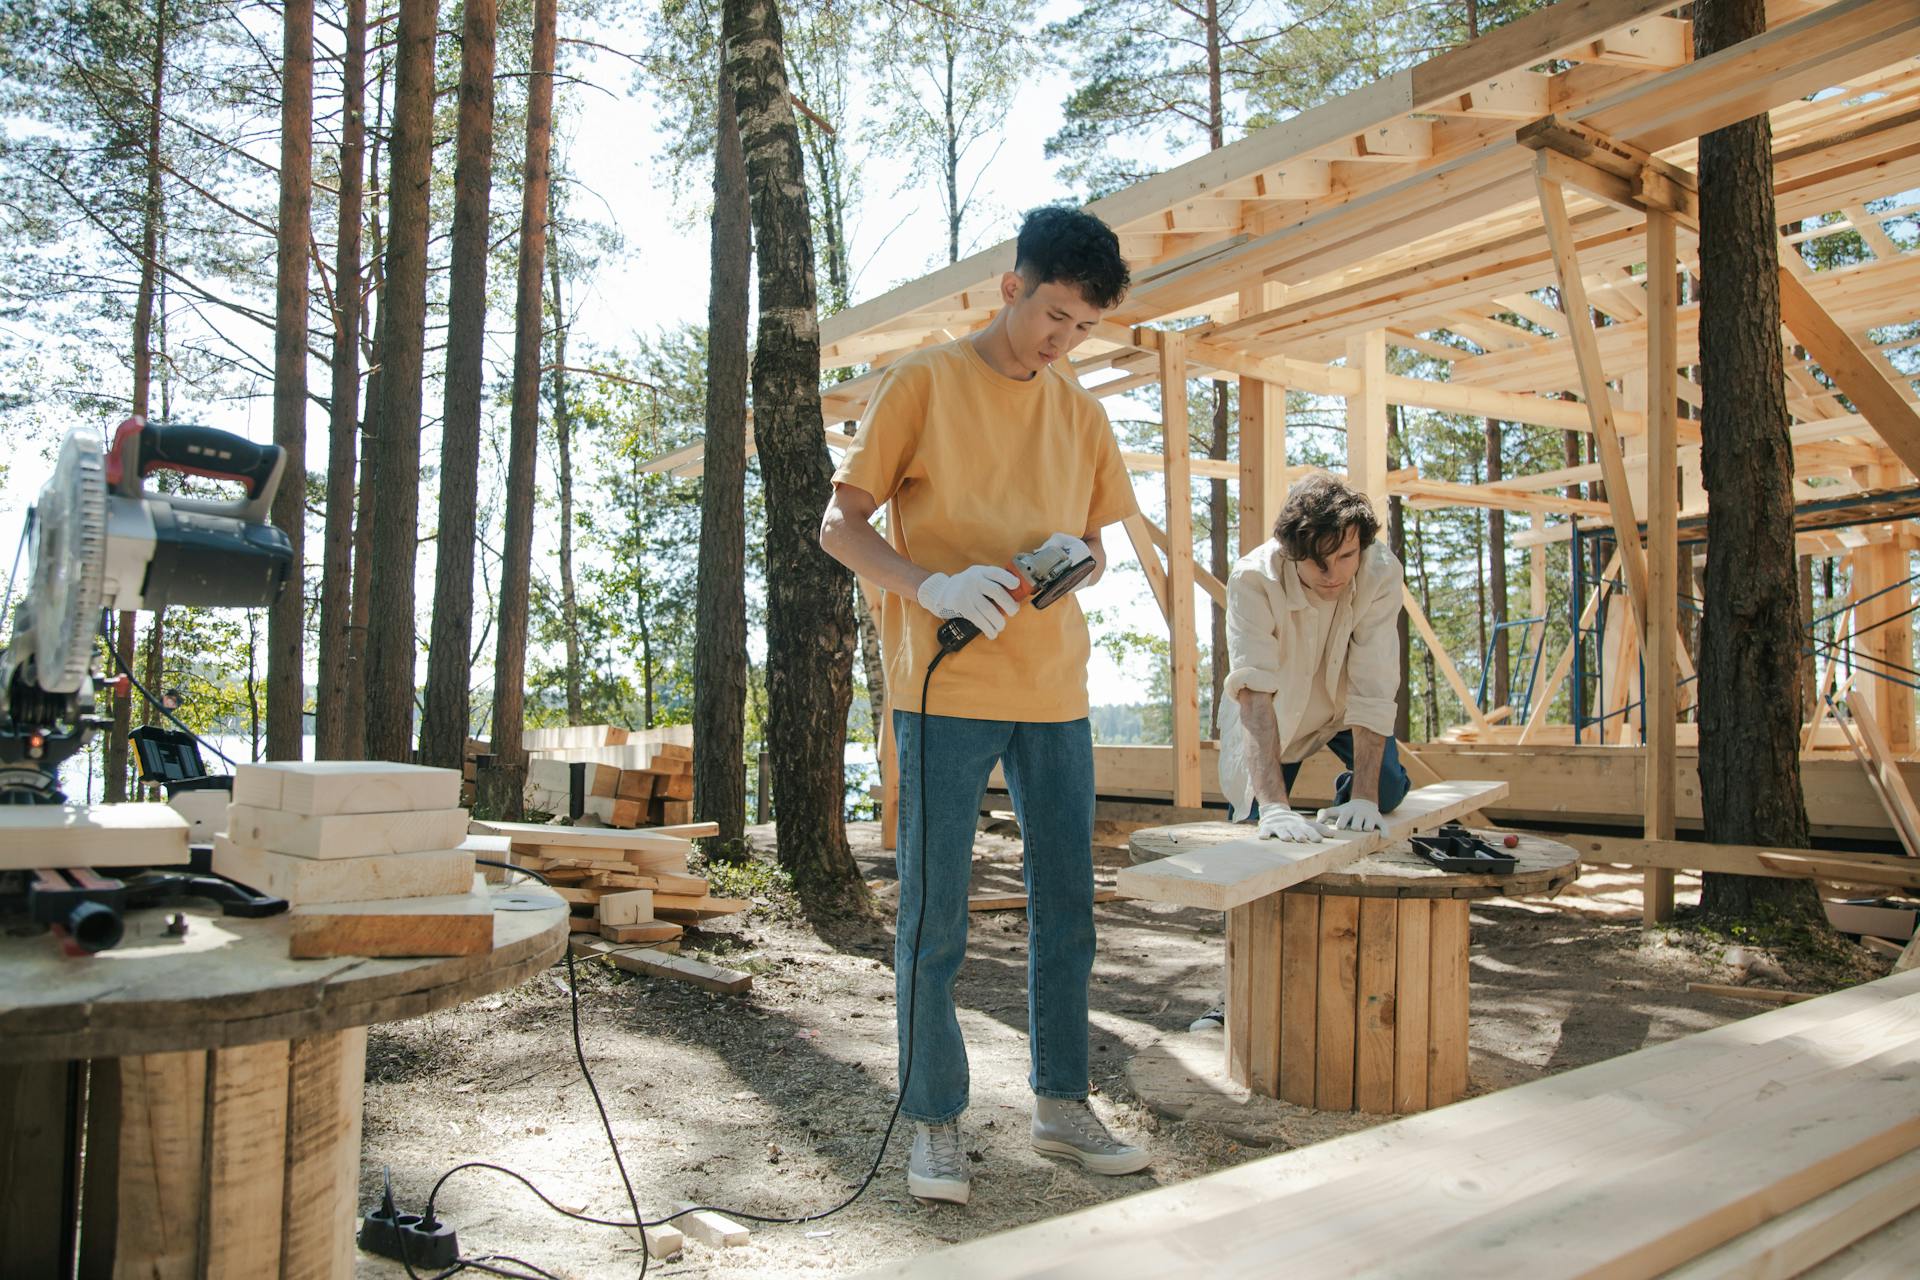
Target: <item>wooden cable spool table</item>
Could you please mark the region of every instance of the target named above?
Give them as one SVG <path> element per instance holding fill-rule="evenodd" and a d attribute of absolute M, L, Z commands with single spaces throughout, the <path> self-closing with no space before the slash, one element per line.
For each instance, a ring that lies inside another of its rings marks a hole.
<path fill-rule="evenodd" d="M 542 887 L 495 887 L 493 951 L 483 955 L 437 959 L 290 959 L 288 916 L 239 920 L 201 902 L 128 913 L 124 942 L 93 957 L 68 957 L 48 934 L 0 937 L 0 1276 L 64 1276 L 74 1261 L 82 1278 L 190 1276 L 350 1280 L 353 1270 L 367 1026 L 438 1010 L 520 983 L 560 958 L 567 940 L 567 904 Z M 176 913 L 186 922 L 184 935 L 168 930 Z"/>
<path fill-rule="evenodd" d="M 1556 892 L 1579 875 L 1578 855 L 1568 845 L 1520 834 L 1512 874 L 1489 875 L 1442 872 L 1425 861 L 1403 840 L 1281 892 L 1272 893 L 1226 909 L 1226 1056 L 1230 1080 L 1263 1095 L 1323 1110 L 1355 1110 L 1380 1114 L 1416 1112 L 1456 1101 L 1467 1086 L 1469 905 L 1471 899 Z M 1249 826 L 1214 822 L 1143 829 L 1129 838 L 1135 859 L 1158 859 L 1212 845 L 1247 840 Z M 1482 832 L 1499 849 L 1504 832 Z"/>

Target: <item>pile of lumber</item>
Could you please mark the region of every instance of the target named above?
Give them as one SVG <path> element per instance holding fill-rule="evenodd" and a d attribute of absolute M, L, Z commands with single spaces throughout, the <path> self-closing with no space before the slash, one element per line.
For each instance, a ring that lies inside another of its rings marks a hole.
<path fill-rule="evenodd" d="M 530 810 L 574 818 L 589 817 L 609 827 L 632 829 L 651 826 L 682 825 L 690 822 L 693 792 L 692 747 L 662 742 L 652 747 L 644 767 L 623 767 L 616 764 L 572 759 L 553 755 L 532 756 L 529 760 L 526 803 Z"/>
<path fill-rule="evenodd" d="M 1920 1204 L 1920 970 L 1894 976 L 1377 1127 L 870 1271 L 873 1280 L 1116 1275 L 1432 1276 L 1787 1277 L 1846 1253 L 1839 1275 L 1913 1275 L 1915 1258 L 1897 1223 Z"/>
<path fill-rule="evenodd" d="M 685 924 L 744 911 L 751 905 L 747 900 L 711 896 L 707 880 L 687 872 L 692 838 L 718 833 L 713 823 L 631 831 L 484 821 L 475 825 L 487 833 L 508 838 L 512 863 L 540 873 L 570 905 L 572 932 L 597 935 L 611 942 L 676 950 Z"/>
<path fill-rule="evenodd" d="M 291 903 L 290 954 L 296 958 L 343 956 L 458 956 L 485 953 L 493 944 L 492 904 L 483 880 L 475 875 L 475 853 L 468 843 L 468 811 L 457 806 L 462 780 L 458 771 L 394 763 L 329 761 L 244 764 L 237 767 L 225 832 L 214 839 L 213 871 Z"/>

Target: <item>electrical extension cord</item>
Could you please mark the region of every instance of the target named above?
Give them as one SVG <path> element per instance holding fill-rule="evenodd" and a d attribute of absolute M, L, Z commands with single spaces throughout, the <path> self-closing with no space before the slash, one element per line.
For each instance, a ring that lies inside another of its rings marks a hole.
<path fill-rule="evenodd" d="M 468 1168 L 484 1168 L 516 1179 L 552 1210 L 572 1220 L 639 1231 L 642 1240 L 640 1280 L 645 1280 L 652 1254 L 645 1244 L 646 1229 L 669 1224 L 684 1215 L 707 1210 L 752 1222 L 774 1225 L 798 1225 L 825 1219 L 852 1205 L 866 1192 L 880 1169 L 901 1112 L 913 1065 L 913 1016 L 917 999 L 918 960 L 926 910 L 925 876 L 927 836 L 925 819 L 927 706 L 933 672 L 951 650 L 943 648 L 929 663 L 924 678 L 919 716 L 921 724 L 917 776 L 921 822 L 918 852 L 922 889 L 915 927 L 900 1089 L 872 1164 L 859 1185 L 841 1203 L 818 1213 L 792 1217 L 759 1215 L 723 1206 L 693 1205 L 653 1221 L 643 1219 L 608 1118 L 587 1065 L 579 1031 L 579 1001 L 570 946 L 564 954 L 568 970 L 574 1047 L 584 1078 L 597 1106 L 613 1157 L 635 1215 L 632 1222 L 598 1218 L 558 1206 L 522 1174 L 502 1166 L 476 1161 L 463 1162 L 444 1172 L 429 1193 L 423 1215 L 401 1215 L 396 1212 L 388 1182 L 381 1210 L 366 1215 L 360 1237 L 360 1248 L 400 1260 L 412 1278 L 415 1240 L 424 1246 L 444 1235 L 451 1256 L 427 1264 L 442 1267 L 430 1280 L 443 1280 L 462 1270 L 470 1269 L 527 1280 L 524 1273 L 508 1272 L 486 1264 L 492 1260 L 512 1261 L 545 1277 L 549 1274 L 523 1260 L 502 1255 L 468 1259 L 458 1257 L 453 1229 L 434 1217 L 434 1206 L 441 1187 L 455 1173 Z M 547 878 L 530 869 L 488 859 L 476 859 L 476 863 L 526 875 L 547 886 Z"/>

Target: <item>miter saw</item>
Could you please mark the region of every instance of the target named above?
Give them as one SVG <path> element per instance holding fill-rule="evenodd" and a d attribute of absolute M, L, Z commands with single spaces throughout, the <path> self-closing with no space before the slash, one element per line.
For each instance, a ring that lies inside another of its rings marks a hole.
<path fill-rule="evenodd" d="M 272 604 L 287 586 L 294 560 L 288 535 L 268 522 L 268 512 L 285 466 L 284 450 L 204 426 L 152 423 L 135 416 L 120 425 L 108 443 L 83 430 L 65 439 L 56 468 L 28 516 L 29 584 L 14 614 L 11 639 L 0 657 L 0 839 L 9 825 L 6 806 L 63 804 L 57 772 L 106 721 L 94 713 L 97 679 L 92 664 L 107 611 L 157 610 L 169 606 L 256 607 Z M 0 914 L 15 906 L 39 922 L 64 926 L 68 937 L 90 951 L 118 940 L 118 908 L 182 889 L 203 896 L 232 896 L 205 878 L 149 871 L 123 884 L 79 868 L 20 865 L 0 858 Z M 147 489 L 145 477 L 162 470 L 238 483 L 244 492 L 228 502 Z M 243 890 L 227 908 L 237 914 L 259 914 L 285 905 Z M 99 907 L 114 913 L 110 932 L 98 918 Z"/>

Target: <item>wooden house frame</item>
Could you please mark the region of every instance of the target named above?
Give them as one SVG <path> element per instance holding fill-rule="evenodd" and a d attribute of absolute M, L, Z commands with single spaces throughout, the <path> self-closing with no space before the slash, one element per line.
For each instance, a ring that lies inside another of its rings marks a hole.
<path fill-rule="evenodd" d="M 1771 0 L 1767 34 L 1701 60 L 1670 0 L 1564 0 L 1469 44 L 1167 171 L 1088 206 L 1118 232 L 1136 284 L 1073 361 L 1075 373 L 1102 397 L 1157 382 L 1163 390 L 1163 450 L 1127 456 L 1130 468 L 1165 476 L 1166 528 L 1136 516 L 1125 529 L 1172 635 L 1172 748 L 1102 748 L 1100 794 L 1198 811 L 1214 789 L 1201 738 L 1196 591 L 1223 600 L 1224 586 L 1193 561 L 1191 479 L 1223 477 L 1237 489 L 1243 552 L 1262 541 L 1287 484 L 1286 390 L 1345 398 L 1348 479 L 1380 503 L 1501 508 L 1530 518 L 1515 541 L 1541 566 L 1548 547 L 1581 526 L 1647 531 L 1619 547 L 1631 619 L 1607 660 L 1645 664 L 1644 745 L 1578 747 L 1543 723 L 1551 688 L 1521 726 L 1479 709 L 1412 598 L 1408 612 L 1469 713 L 1454 741 L 1424 745 L 1410 762 L 1416 773 L 1510 781 L 1514 816 L 1636 827 L 1642 853 L 1699 818 L 1698 786 L 1675 729 L 1687 658 L 1677 639 L 1677 523 L 1704 510 L 1695 419 L 1698 303 L 1681 303 L 1676 280 L 1695 258 L 1697 137 L 1765 110 L 1772 120 L 1778 222 L 1785 228 L 1838 212 L 1845 218 L 1782 237 L 1780 284 L 1797 491 L 1871 496 L 1911 489 L 1920 470 L 1920 424 L 1913 387 L 1870 337 L 1877 328 L 1920 318 L 1920 252 L 1902 253 L 1866 203 L 1920 187 L 1920 0 Z M 824 395 L 828 422 L 855 422 L 885 365 L 905 353 L 978 330 L 991 320 L 1010 240 L 823 320 L 823 370 L 865 368 Z M 1591 433 L 1598 463 L 1474 485 L 1444 483 L 1387 467 L 1387 415 L 1393 404 Z M 1857 599 L 1905 582 L 1915 526 L 1897 517 L 1802 535 L 1803 553 L 1851 556 Z M 1817 832 L 1886 838 L 1857 762 L 1809 757 L 1808 801 Z M 1185 384 L 1199 375 L 1239 380 L 1240 456 L 1227 462 L 1189 456 Z M 1859 606 L 1861 647 L 1884 662 L 1913 667 L 1907 591 L 1895 588 Z M 1855 684 L 1895 758 L 1914 749 L 1913 690 L 1890 680 Z M 1873 260 L 1836 270 L 1809 270 L 1793 243 L 1847 229 L 1859 231 Z M 1443 381 L 1389 374 L 1386 351 L 1399 344 L 1445 363 Z M 655 460 L 655 470 L 697 475 L 699 445 Z M 1604 479 L 1605 503 L 1562 496 L 1566 485 Z M 1670 871 L 1652 873 L 1652 912 L 1670 895 Z M 1483 355 L 1434 339 L 1440 329 L 1468 338 Z M 1552 285 L 1563 309 L 1534 295 Z"/>

